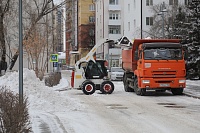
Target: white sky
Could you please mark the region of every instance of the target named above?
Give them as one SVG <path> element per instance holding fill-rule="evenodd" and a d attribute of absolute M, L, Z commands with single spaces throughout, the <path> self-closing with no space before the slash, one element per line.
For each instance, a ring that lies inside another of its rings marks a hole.
<path fill-rule="evenodd" d="M 65 0 L 54 0 L 54 3 L 57 4 Z"/>
<path fill-rule="evenodd" d="M 84 111 L 86 107 L 83 103 L 76 98 L 69 97 L 68 92 L 76 90 L 69 90 L 69 83 L 67 79 L 64 74 L 63 78 L 61 80 L 59 85 L 53 87 L 49 87 L 45 86 L 44 81 L 40 81 L 35 75 L 34 71 L 30 70 L 24 68 L 23 80 L 24 84 L 23 88 L 24 90 L 24 94 L 28 97 L 29 103 L 29 112 L 31 120 L 32 129 L 34 133 L 39 133 L 43 132 L 47 124 L 48 129 L 45 129 L 46 132 L 57 133 L 63 133 L 67 128 L 66 132 L 75 133 L 96 133 L 96 132 L 100 133 L 105 131 L 107 129 L 99 128 L 104 126 L 102 121 L 98 119 L 95 119 L 99 117 L 95 114 L 89 114 Z M 0 77 L 0 87 L 5 85 L 9 87 L 13 91 L 17 93 L 19 92 L 19 78 L 18 72 L 7 72 L 5 76 Z M 119 93 L 123 92 L 123 87 L 122 83 L 118 84 L 115 81 L 115 88 L 121 91 Z M 95 92 L 94 97 L 103 97 L 107 95 L 102 95 Z M 200 81 L 196 81 L 194 82 L 190 82 L 190 84 L 200 85 Z M 98 121 L 98 125 L 94 126 L 94 120 Z M 109 130 L 109 133 L 114 133 L 114 132 Z M 59 90 L 66 90 L 64 91 L 57 91 Z"/>

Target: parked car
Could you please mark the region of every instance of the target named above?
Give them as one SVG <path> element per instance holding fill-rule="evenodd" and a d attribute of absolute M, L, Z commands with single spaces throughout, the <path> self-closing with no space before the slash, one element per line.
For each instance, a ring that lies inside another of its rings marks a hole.
<path fill-rule="evenodd" d="M 121 80 L 122 81 L 123 80 L 124 70 L 120 67 L 111 67 L 110 72 L 110 76 L 111 80 Z"/>

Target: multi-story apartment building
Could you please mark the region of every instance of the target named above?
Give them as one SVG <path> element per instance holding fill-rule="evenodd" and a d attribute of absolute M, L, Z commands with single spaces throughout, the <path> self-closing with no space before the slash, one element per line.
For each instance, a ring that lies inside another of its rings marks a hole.
<path fill-rule="evenodd" d="M 78 1 L 76 0 L 67 0 L 66 3 L 66 46 L 65 44 L 66 48 L 66 64 L 69 65 L 73 65 L 75 63 L 76 59 L 76 55 L 72 54 L 69 53 L 75 53 L 70 51 L 77 51 L 78 44 L 77 40 L 78 34 L 77 36 L 78 28 L 77 24 L 78 22 L 78 18 L 77 14 L 78 6 L 77 7 Z"/>
<path fill-rule="evenodd" d="M 184 4 L 182 5 L 187 4 L 188 0 L 162 0 L 164 1 L 156 0 L 96 0 L 95 5 L 96 3 L 96 40 L 98 40 L 102 38 L 108 38 L 114 40 L 116 40 L 123 36 L 127 36 L 132 42 L 135 38 L 141 38 L 152 37 L 150 33 L 150 29 L 154 24 L 155 16 L 155 12 L 153 12 L 153 8 L 157 8 L 158 10 L 162 7 L 163 8 L 168 7 L 166 8 L 171 8 L 175 5 Z M 117 48 L 109 48 L 109 44 L 105 44 L 97 50 L 97 57 L 109 60 L 109 66 L 120 66 L 121 64 L 121 49 Z M 165 16 L 160 16 L 161 20 Z M 162 27 L 160 32 L 162 33 Z M 161 27 L 162 25 L 162 20 L 161 22 Z"/>
<path fill-rule="evenodd" d="M 66 9 L 66 64 L 69 65 L 74 65 L 76 61 L 85 56 L 95 44 L 95 3 L 91 0 L 77 1 L 79 0 L 67 0 Z"/>
<path fill-rule="evenodd" d="M 80 56 L 80 58 L 84 57 L 92 48 L 95 44 L 95 2 L 94 4 L 92 0 L 87 0 L 83 1 L 83 0 L 78 2 L 78 45 Z"/>

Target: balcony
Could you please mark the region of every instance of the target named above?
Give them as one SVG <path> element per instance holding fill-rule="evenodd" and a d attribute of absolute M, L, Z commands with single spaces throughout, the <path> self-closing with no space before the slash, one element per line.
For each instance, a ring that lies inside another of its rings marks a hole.
<path fill-rule="evenodd" d="M 111 11 L 117 11 L 121 10 L 121 6 L 119 5 L 109 5 L 108 10 Z"/>
<path fill-rule="evenodd" d="M 108 25 L 121 25 L 121 19 L 117 19 L 119 20 L 109 20 Z"/>

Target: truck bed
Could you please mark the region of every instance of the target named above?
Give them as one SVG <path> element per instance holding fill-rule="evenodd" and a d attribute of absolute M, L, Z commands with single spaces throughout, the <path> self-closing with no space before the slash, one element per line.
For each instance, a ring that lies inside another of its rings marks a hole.
<path fill-rule="evenodd" d="M 126 49 L 128 50 L 125 49 L 123 50 L 122 51 L 122 68 L 127 71 L 134 71 L 137 67 L 137 63 L 134 59 L 134 56 L 133 49 Z"/>

